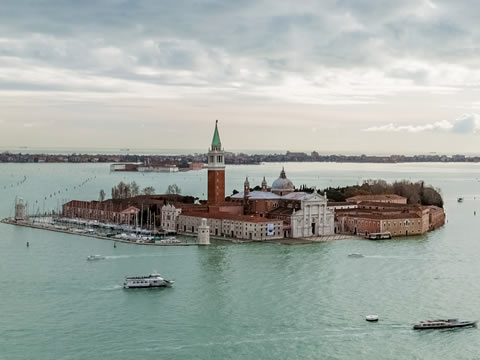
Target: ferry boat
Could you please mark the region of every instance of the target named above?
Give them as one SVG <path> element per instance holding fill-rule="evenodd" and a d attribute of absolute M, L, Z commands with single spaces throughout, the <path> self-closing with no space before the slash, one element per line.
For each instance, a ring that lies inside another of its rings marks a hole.
<path fill-rule="evenodd" d="M 105 256 L 99 255 L 89 255 L 87 258 L 87 260 L 91 261 L 96 260 L 100 260 L 105 259 Z"/>
<path fill-rule="evenodd" d="M 369 233 L 366 237 L 367 239 L 374 240 L 391 239 L 392 237 L 391 233 L 389 232 L 380 232 L 378 233 Z"/>
<path fill-rule="evenodd" d="M 126 276 L 123 286 L 125 289 L 132 288 L 150 288 L 171 287 L 174 283 L 174 281 L 165 279 L 159 274 L 152 274 L 145 276 Z"/>
<path fill-rule="evenodd" d="M 413 329 L 417 330 L 436 329 L 461 328 L 459 327 L 472 327 L 476 326 L 476 321 L 458 321 L 458 319 L 450 319 L 444 320 L 440 319 L 438 320 L 433 320 L 421 321 L 420 323 L 413 325 Z"/>

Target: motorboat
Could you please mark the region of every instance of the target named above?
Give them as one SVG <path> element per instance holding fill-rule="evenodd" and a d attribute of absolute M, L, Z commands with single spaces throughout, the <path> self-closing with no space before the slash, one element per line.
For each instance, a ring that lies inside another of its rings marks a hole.
<path fill-rule="evenodd" d="M 444 320 L 441 319 L 437 320 L 433 320 L 421 321 L 413 326 L 413 329 L 417 330 L 438 329 L 460 328 L 463 327 L 472 327 L 476 326 L 476 321 L 458 321 L 458 319 L 450 319 Z"/>
<path fill-rule="evenodd" d="M 87 260 L 92 261 L 96 260 L 100 260 L 105 259 L 105 256 L 99 255 L 89 255 L 87 258 Z"/>
<path fill-rule="evenodd" d="M 352 253 L 348 255 L 348 257 L 359 258 L 361 258 L 365 256 L 360 253 Z"/>
<path fill-rule="evenodd" d="M 170 287 L 174 284 L 174 280 L 167 280 L 163 278 L 160 274 L 152 274 L 145 276 L 126 276 L 123 286 L 125 289 L 136 288 L 153 288 Z"/>
<path fill-rule="evenodd" d="M 379 233 L 368 233 L 370 234 L 366 235 L 366 238 L 372 240 L 376 240 L 391 239 L 392 237 L 391 233 L 389 232 L 381 232 Z"/>
<path fill-rule="evenodd" d="M 461 203 L 461 201 L 462 203 L 464 199 L 462 198 L 464 197 L 459 197 L 458 199 L 457 197 L 457 202 Z"/>
<path fill-rule="evenodd" d="M 377 322 L 379 318 L 378 315 L 367 315 L 366 317 L 366 321 L 373 322 Z"/>

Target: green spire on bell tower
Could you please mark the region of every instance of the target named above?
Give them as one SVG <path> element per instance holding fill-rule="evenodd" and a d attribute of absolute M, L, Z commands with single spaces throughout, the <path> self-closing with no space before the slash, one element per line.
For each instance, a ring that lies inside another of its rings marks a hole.
<path fill-rule="evenodd" d="M 218 120 L 216 120 L 215 129 L 212 141 L 212 150 L 221 150 L 221 143 L 219 134 L 218 129 Z"/>

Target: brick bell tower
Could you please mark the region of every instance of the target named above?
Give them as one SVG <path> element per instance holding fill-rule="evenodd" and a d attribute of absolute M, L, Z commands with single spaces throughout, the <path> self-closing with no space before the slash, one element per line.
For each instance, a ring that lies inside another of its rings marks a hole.
<path fill-rule="evenodd" d="M 225 199 L 225 166 L 224 151 L 221 146 L 220 136 L 218 130 L 218 120 L 216 120 L 215 129 L 212 142 L 211 147 L 208 153 L 208 205 L 213 206 L 223 204 Z"/>

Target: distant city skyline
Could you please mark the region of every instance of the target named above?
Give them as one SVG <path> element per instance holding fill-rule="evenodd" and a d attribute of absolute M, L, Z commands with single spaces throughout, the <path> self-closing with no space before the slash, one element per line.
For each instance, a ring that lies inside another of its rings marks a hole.
<path fill-rule="evenodd" d="M 410 154 L 434 152 L 475 154 L 479 152 L 480 108 L 480 56 L 477 2 L 437 0 L 375 1 L 334 0 L 293 2 L 268 0 L 258 1 L 183 1 L 167 2 L 108 0 L 96 2 L 39 0 L 33 3 L 25 1 L 3 2 L 0 7 L 0 148 L 80 148 L 203 149 L 215 120 L 219 120 L 225 150 L 250 149 L 261 151 L 317 151 L 323 153 Z"/>

